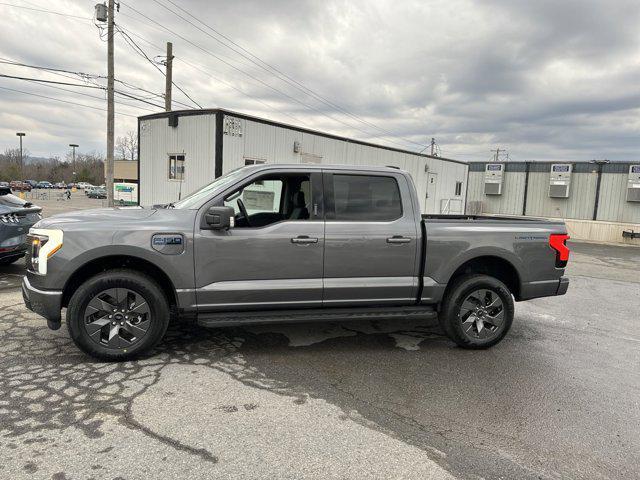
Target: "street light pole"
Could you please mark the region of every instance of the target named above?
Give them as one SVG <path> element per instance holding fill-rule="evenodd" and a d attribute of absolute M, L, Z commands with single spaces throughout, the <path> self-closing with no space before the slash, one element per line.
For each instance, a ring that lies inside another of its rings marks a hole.
<path fill-rule="evenodd" d="M 75 179 L 76 174 L 75 155 L 75 149 L 80 146 L 77 144 L 69 144 L 70 147 L 72 147 L 72 166 L 73 170 L 72 171 L 73 175 L 73 179 L 72 180 L 75 185 L 76 182 L 76 177 Z"/>
<path fill-rule="evenodd" d="M 21 181 L 24 180 L 23 175 L 23 137 L 27 134 L 23 132 L 17 132 L 16 135 L 19 136 L 20 142 L 20 173 Z"/>

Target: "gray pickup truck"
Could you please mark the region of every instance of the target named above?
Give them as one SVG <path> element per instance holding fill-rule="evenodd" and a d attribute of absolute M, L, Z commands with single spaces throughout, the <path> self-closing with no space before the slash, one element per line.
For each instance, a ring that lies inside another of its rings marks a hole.
<path fill-rule="evenodd" d="M 312 165 L 254 165 L 230 172 L 178 202 L 146 208 L 99 209 L 58 215 L 39 221 L 31 230 L 23 292 L 26 307 L 45 317 L 52 330 L 61 326 L 61 310 L 66 306 L 66 322 L 72 339 L 85 352 L 100 359 L 125 360 L 147 351 L 162 338 L 171 319 L 190 319 L 209 327 L 255 323 L 421 317 L 437 317 L 450 339 L 465 348 L 486 348 L 499 342 L 507 333 L 514 317 L 514 301 L 565 294 L 569 280 L 563 276 L 569 253 L 565 224 L 536 219 L 449 215 L 421 215 L 417 194 L 410 174 L 394 168 Z"/>

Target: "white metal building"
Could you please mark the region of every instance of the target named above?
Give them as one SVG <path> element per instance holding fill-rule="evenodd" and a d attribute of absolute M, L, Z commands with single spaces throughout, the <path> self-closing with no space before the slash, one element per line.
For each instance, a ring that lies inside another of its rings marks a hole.
<path fill-rule="evenodd" d="M 464 213 L 468 166 L 465 162 L 426 155 L 368 143 L 254 117 L 222 109 L 165 112 L 140 117 L 138 122 L 139 136 L 139 203 L 144 206 L 175 201 L 208 183 L 218 176 L 245 165 L 257 163 L 307 163 L 397 166 L 411 173 L 416 183 L 423 213 Z"/>
<path fill-rule="evenodd" d="M 499 163 L 471 162 L 469 168 L 466 213 L 471 214 L 485 213 L 507 215 L 522 215 L 564 219 L 570 234 L 575 239 L 622 243 L 640 245 L 640 162 L 589 162 L 515 162 Z"/>

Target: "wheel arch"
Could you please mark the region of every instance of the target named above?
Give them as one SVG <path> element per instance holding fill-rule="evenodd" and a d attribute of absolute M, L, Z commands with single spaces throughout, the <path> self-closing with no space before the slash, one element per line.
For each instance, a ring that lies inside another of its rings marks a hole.
<path fill-rule="evenodd" d="M 447 296 L 457 279 L 465 275 L 474 274 L 483 274 L 488 275 L 497 279 L 504 283 L 517 300 L 520 298 L 522 281 L 519 273 L 515 265 L 508 260 L 502 257 L 490 255 L 482 255 L 467 260 L 456 268 L 451 275 L 446 287 L 443 298 Z"/>
<path fill-rule="evenodd" d="M 177 294 L 175 286 L 166 272 L 155 264 L 143 258 L 132 255 L 123 255 L 108 255 L 99 257 L 91 260 L 81 266 L 74 271 L 67 280 L 63 289 L 62 302 L 62 307 L 67 307 L 70 299 L 75 291 L 89 278 L 103 272 L 115 269 L 124 268 L 142 273 L 154 279 L 165 295 L 171 307 L 177 306 Z"/>

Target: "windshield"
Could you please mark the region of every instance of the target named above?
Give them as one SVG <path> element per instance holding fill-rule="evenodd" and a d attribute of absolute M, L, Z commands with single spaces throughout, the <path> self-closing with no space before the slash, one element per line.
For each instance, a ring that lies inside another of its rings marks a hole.
<path fill-rule="evenodd" d="M 245 176 L 245 168 L 239 168 L 228 173 L 218 178 L 211 183 L 192 193 L 188 196 L 179 201 L 174 203 L 171 207 L 178 209 L 189 209 L 193 208 L 202 202 L 202 201 L 212 197 L 225 188 Z"/>

